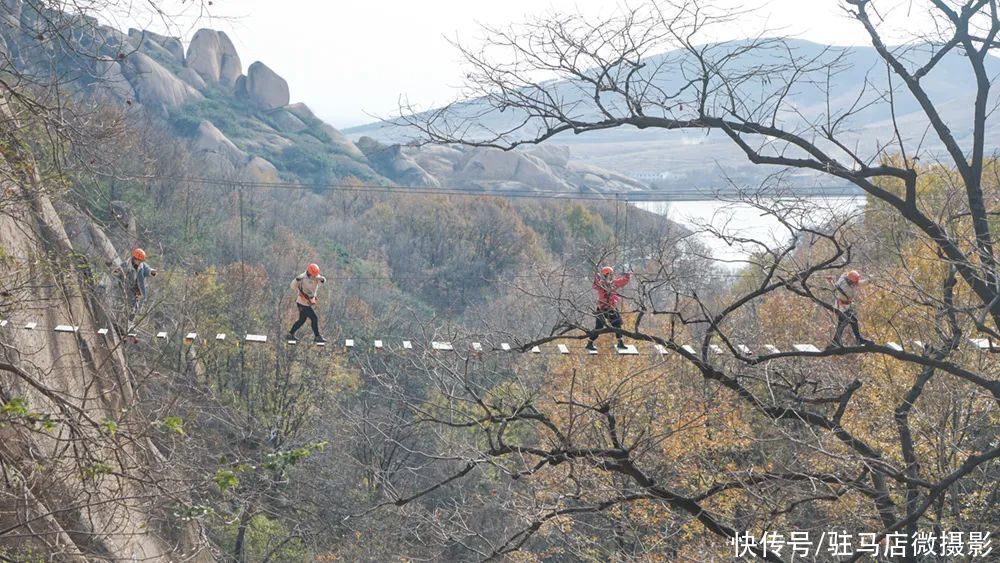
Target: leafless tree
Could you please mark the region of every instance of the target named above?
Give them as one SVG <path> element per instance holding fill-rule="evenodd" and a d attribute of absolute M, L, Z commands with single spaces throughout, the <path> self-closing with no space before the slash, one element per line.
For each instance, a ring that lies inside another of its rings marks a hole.
<path fill-rule="evenodd" d="M 88 171 L 112 176 L 120 163 L 101 149 L 124 147 L 128 107 L 110 107 L 83 86 L 107 80 L 98 70 L 103 64 L 126 57 L 134 48 L 118 33 L 99 23 L 148 9 L 166 21 L 174 7 L 155 1 L 138 8 L 134 3 L 101 0 L 80 2 L 9 0 L 0 5 L 0 247 L 0 293 L 4 294 L 0 316 L 10 323 L 0 337 L 0 366 L 3 446 L 0 458 L 4 484 L 0 507 L 0 557 L 15 559 L 45 556 L 67 561 L 117 557 L 156 558 L 172 551 L 179 558 L 199 560 L 198 539 L 186 525 L 162 525 L 160 518 L 186 499 L 185 487 L 167 477 L 153 441 L 170 433 L 161 420 L 147 418 L 148 411 L 136 408 L 142 401 L 115 338 L 105 340 L 95 331 L 109 324 L 105 308 L 91 291 L 94 271 L 71 239 L 55 207 L 71 183 L 70 173 Z M 12 331 L 14 323 L 40 319 L 38 331 Z M 51 329 L 64 323 L 80 329 L 62 338 Z"/>
<path fill-rule="evenodd" d="M 450 366 L 436 366 L 439 401 L 413 401 L 416 423 L 437 427 L 450 453 L 427 456 L 452 468 L 447 477 L 400 492 L 390 500 L 404 506 L 471 475 L 494 471 L 509 484 L 505 502 L 483 505 L 517 514 L 522 526 L 491 535 L 464 523 L 458 500 L 445 537 L 486 558 L 526 547 L 581 549 L 621 539 L 625 511 L 649 513 L 649 501 L 674 515 L 658 545 L 639 532 L 617 544 L 621 557 L 652 553 L 678 558 L 694 545 L 778 525 L 821 532 L 827 525 L 874 534 L 874 542 L 900 532 L 906 540 L 905 561 L 917 561 L 912 541 L 922 530 L 988 530 L 996 521 L 993 508 L 960 514 L 983 497 L 997 471 L 996 412 L 1000 391 L 996 365 L 968 340 L 1000 338 L 1000 299 L 991 218 L 998 194 L 995 159 L 986 154 L 993 113 L 991 61 L 1000 27 L 997 2 L 990 0 L 906 2 L 844 0 L 843 13 L 868 32 L 878 63 L 846 94 L 838 78 L 857 69 L 847 50 L 807 50 L 789 39 L 761 35 L 738 41 L 710 42 L 715 28 L 741 18 L 698 0 L 648 2 L 603 21 L 558 14 L 507 28 L 485 27 L 483 44 L 459 46 L 468 66 L 466 99 L 441 109 L 402 117 L 429 141 L 513 149 L 570 134 L 594 134 L 612 128 L 718 130 L 754 164 L 802 170 L 855 185 L 869 198 L 863 213 L 828 213 L 818 222 L 817 204 L 798 199 L 774 201 L 747 189 L 742 200 L 783 227 L 789 241 L 773 242 L 709 226 L 710 234 L 748 251 L 740 278 L 719 294 L 708 296 L 660 266 L 640 273 L 626 336 L 670 350 L 668 362 L 574 371 L 569 386 L 550 383 L 557 368 L 529 364 L 479 377 Z M 828 339 L 834 309 L 828 278 L 854 266 L 878 277 L 866 316 L 880 343 L 794 350 L 791 344 Z M 569 294 L 524 292 L 563 311 L 555 329 L 526 328 L 521 349 L 585 336 L 587 303 Z M 956 56 L 975 87 L 968 116 L 947 115 L 928 91 L 936 69 Z M 704 432 L 716 434 L 688 459 L 662 457 L 664 444 L 695 431 L 680 414 L 693 398 L 670 385 L 701 379 Z M 887 29 L 906 28 L 909 13 L 929 14 L 932 26 L 895 47 L 884 36 Z M 589 527 L 593 513 L 607 519 L 595 535 L 554 532 L 563 520 Z M 821 103 L 805 108 L 795 101 L 805 91 L 818 93 Z M 693 520 L 704 537 L 673 540 Z M 915 108 L 920 126 L 899 119 L 905 107 Z M 644 381 L 649 372 L 662 374 L 674 383 Z M 770 561 L 788 560 L 786 555 L 752 551 Z M 783 350 L 763 348 L 769 338 Z M 881 118 L 885 126 L 862 127 Z"/>

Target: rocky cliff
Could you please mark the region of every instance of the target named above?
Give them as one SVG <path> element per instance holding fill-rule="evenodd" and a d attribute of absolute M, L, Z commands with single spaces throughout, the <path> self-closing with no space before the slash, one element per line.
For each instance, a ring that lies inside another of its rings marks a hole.
<path fill-rule="evenodd" d="M 98 330 L 112 325 L 99 292 L 93 291 L 107 275 L 93 268 L 118 254 L 108 237 L 84 216 L 67 207 L 59 214 L 30 158 L 12 138 L 18 128 L 5 104 L 0 106 L 0 131 L 4 131 L 0 164 L 0 318 L 6 321 L 0 331 L 0 461 L 5 481 L 0 490 L 0 527 L 4 532 L 0 555 L 36 559 L 40 553 L 58 561 L 169 561 L 190 557 L 202 561 L 196 536 L 183 523 L 164 526 L 159 521 L 167 489 L 159 487 L 167 472 L 158 466 L 159 454 L 148 437 L 150 428 L 134 408 L 138 400 L 125 359 L 116 339 L 98 334 Z M 57 325 L 73 327 L 69 332 L 53 332 Z M 31 330 L 24 328 L 27 322 L 39 323 Z"/>

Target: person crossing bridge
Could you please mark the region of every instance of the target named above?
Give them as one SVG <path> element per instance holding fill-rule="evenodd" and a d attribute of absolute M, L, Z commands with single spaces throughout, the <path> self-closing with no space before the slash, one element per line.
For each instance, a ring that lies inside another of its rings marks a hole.
<path fill-rule="evenodd" d="M 315 308 L 318 302 L 317 295 L 320 284 L 325 283 L 326 279 L 321 273 L 319 266 L 314 263 L 310 263 L 304 272 L 296 276 L 290 284 L 290 288 L 296 291 L 296 303 L 299 314 L 298 320 L 292 326 L 287 336 L 289 342 L 297 342 L 296 333 L 306 321 L 310 321 L 315 341 L 321 344 L 326 342 L 319 332 L 319 323 Z"/>
<path fill-rule="evenodd" d="M 595 276 L 592 285 L 598 295 L 595 317 L 595 329 L 590 332 L 586 349 L 590 351 L 596 351 L 595 342 L 601 330 L 609 326 L 613 328 L 617 339 L 617 348 L 626 349 L 623 339 L 621 330 L 622 324 L 622 319 L 619 311 L 622 299 L 618 291 L 630 282 L 631 274 L 627 272 L 615 278 L 614 268 L 605 265 Z"/>

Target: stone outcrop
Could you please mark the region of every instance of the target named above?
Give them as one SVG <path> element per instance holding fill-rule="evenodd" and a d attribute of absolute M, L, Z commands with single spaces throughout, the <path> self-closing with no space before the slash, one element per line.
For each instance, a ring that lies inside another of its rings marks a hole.
<path fill-rule="evenodd" d="M 146 36 L 156 42 L 170 53 L 176 61 L 182 64 L 184 63 L 185 55 L 183 45 L 179 39 L 180 38 L 160 35 L 149 31 L 144 31 Z"/>
<path fill-rule="evenodd" d="M 529 148 L 526 153 L 541 160 L 554 169 L 562 170 L 566 168 L 571 158 L 570 148 L 563 145 L 550 145 L 544 144 Z"/>
<path fill-rule="evenodd" d="M 507 151 L 491 148 L 475 148 L 466 152 L 456 166 L 455 178 L 463 182 L 515 182 L 540 189 L 572 191 L 573 187 L 560 177 L 540 158 L 518 151 Z"/>
<path fill-rule="evenodd" d="M 507 151 L 490 148 L 461 148 L 437 145 L 387 147 L 368 137 L 362 137 L 357 143 L 380 172 L 405 185 L 429 185 L 425 179 L 421 179 L 413 166 L 434 179 L 438 185 L 457 186 L 478 186 L 485 190 L 504 189 L 557 191 L 624 192 L 648 189 L 643 183 L 623 175 L 595 166 L 573 161 L 568 146 L 544 145 L 521 150 Z"/>
<path fill-rule="evenodd" d="M 570 162 L 566 168 L 566 176 L 576 185 L 589 191 L 611 191 L 618 192 L 641 191 L 649 188 L 644 183 L 624 175 L 596 166 L 580 162 Z"/>
<path fill-rule="evenodd" d="M 288 105 L 290 100 L 288 84 L 285 80 L 264 64 L 258 61 L 251 64 L 244 79 L 239 80 L 236 89 L 237 95 L 246 99 L 256 107 L 266 110 L 274 109 Z"/>
<path fill-rule="evenodd" d="M 122 561 L 210 560 L 197 545 L 199 538 L 182 524 L 170 530 L 157 528 L 154 503 L 137 503 L 134 499 L 161 494 L 151 486 L 147 490 L 144 469 L 153 472 L 160 456 L 152 442 L 141 438 L 148 422 L 131 414 L 137 399 L 120 345 L 96 332 L 114 323 L 89 283 L 93 277 L 107 276 L 106 257 L 120 255 L 87 216 L 61 205 L 66 219 L 58 212 L 30 158 L 13 149 L 0 157 L 0 193 L 8 194 L 8 206 L 0 217 L 0 246 L 11 259 L 0 261 L 0 299 L 5 318 L 16 321 L 35 321 L 45 330 L 3 331 L 0 359 L 6 366 L 0 373 L 4 403 L 15 397 L 39 413 L 58 413 L 50 430 L 23 431 L 20 424 L 0 424 L 0 452 L 7 476 L 3 504 L 0 508 L 0 527 L 15 532 L 5 537 L 3 554 L 17 558 L 21 555 L 80 563 L 96 559 Z M 122 434 L 136 439 L 113 440 L 100 427 L 100 420 L 115 420 Z M 17 130 L 17 124 L 0 98 L 0 127 Z M 50 328 L 62 324 L 79 327 L 75 333 L 55 333 Z M 117 478 L 113 475 L 132 475 L 138 470 L 144 479 Z M 98 473 L 88 476 L 96 461 L 104 465 Z M 82 275 L 86 262 L 93 268 L 89 275 Z"/>
<path fill-rule="evenodd" d="M 128 56 L 126 64 L 122 66 L 123 73 L 134 89 L 138 101 L 151 109 L 176 107 L 192 101 L 203 99 L 202 94 L 145 54 L 137 52 Z"/>
<path fill-rule="evenodd" d="M 178 72 L 177 76 L 186 83 L 200 91 L 206 89 L 206 83 L 200 75 L 191 68 L 185 67 Z"/>
<path fill-rule="evenodd" d="M 320 141 L 332 144 L 341 152 L 351 157 L 367 164 L 365 155 L 358 147 L 338 130 L 332 126 L 318 119 L 310 109 L 303 103 L 289 104 L 285 109 L 316 131 L 315 137 Z"/>
<path fill-rule="evenodd" d="M 362 137 L 357 143 L 358 148 L 364 153 L 374 168 L 381 174 L 391 179 L 400 185 L 416 187 L 440 187 L 440 182 L 425 170 L 409 155 L 404 152 L 402 145 L 385 146 L 369 137 Z"/>
<path fill-rule="evenodd" d="M 207 165 L 218 167 L 218 170 L 224 174 L 230 174 L 242 169 L 249 160 L 249 155 L 240 149 L 209 121 L 204 120 L 199 125 L 191 145 L 195 155 L 203 159 Z"/>
<path fill-rule="evenodd" d="M 254 156 L 246 164 L 243 169 L 243 174 L 248 180 L 260 182 L 275 182 L 279 179 L 276 167 L 270 162 L 260 157 Z"/>
<path fill-rule="evenodd" d="M 130 44 L 141 51 L 157 59 L 183 65 L 184 59 L 183 47 L 177 38 L 167 37 L 146 31 L 146 32 L 132 28 L 128 32 L 128 39 Z"/>
<path fill-rule="evenodd" d="M 436 145 L 429 145 L 421 147 L 407 147 L 403 150 L 425 170 L 443 182 L 448 182 L 455 172 L 456 165 L 462 157 L 463 151 L 452 146 Z"/>
<path fill-rule="evenodd" d="M 95 67 L 95 76 L 99 81 L 99 89 L 113 99 L 122 101 L 133 99 L 137 96 L 131 84 L 124 75 L 121 65 L 116 61 L 97 61 Z"/>
<path fill-rule="evenodd" d="M 295 144 L 292 140 L 273 129 L 272 129 L 261 123 L 259 130 L 253 136 L 240 139 L 240 145 L 243 150 L 249 153 L 264 154 L 277 154 L 282 152 L 286 148 Z"/>
<path fill-rule="evenodd" d="M 309 124 L 319 120 L 318 119 L 307 105 L 300 102 L 290 104 L 284 109 L 301 120 L 305 123 Z"/>
<path fill-rule="evenodd" d="M 320 141 L 329 143 L 333 145 L 341 152 L 354 159 L 364 162 L 366 158 L 361 150 L 351 141 L 338 130 L 325 122 L 321 122 L 318 128 L 320 134 L 318 138 Z"/>
<path fill-rule="evenodd" d="M 205 165 L 217 171 L 217 175 L 256 181 L 274 182 L 278 180 L 278 171 L 272 163 L 261 157 L 252 155 L 239 148 L 209 121 L 202 121 L 199 126 L 191 144 L 192 151 L 196 157 L 200 158 Z"/>
<path fill-rule="evenodd" d="M 281 108 L 269 113 L 269 116 L 278 130 L 284 133 L 297 133 L 306 130 L 308 127 L 302 120 L 286 109 Z"/>
<path fill-rule="evenodd" d="M 233 92 L 237 78 L 242 75 L 242 65 L 238 54 L 232 42 L 224 32 L 207 29 L 199 29 L 193 37 L 188 47 L 186 59 L 186 65 L 198 73 L 207 84 L 218 85 L 228 92 Z"/>

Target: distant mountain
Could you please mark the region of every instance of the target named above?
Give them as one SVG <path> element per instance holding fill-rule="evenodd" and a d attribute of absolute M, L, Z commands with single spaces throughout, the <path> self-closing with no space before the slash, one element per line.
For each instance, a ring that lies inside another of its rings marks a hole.
<path fill-rule="evenodd" d="M 647 189 L 645 184 L 591 165 L 570 164 L 568 156 L 552 157 L 551 151 L 535 154 L 457 149 L 415 152 L 407 148 L 387 146 L 372 140 L 357 144 L 317 117 L 304 103 L 291 103 L 289 83 L 259 60 L 245 67 L 232 41 L 224 32 L 201 28 L 191 38 L 185 50 L 182 40 L 132 28 L 125 33 L 88 18 L 77 18 L 21 0 L 0 2 L 0 73 L 8 69 L 20 76 L 59 74 L 65 90 L 90 105 L 111 104 L 129 113 L 144 112 L 187 143 L 202 160 L 202 175 L 247 181 L 292 181 L 318 185 L 357 180 L 371 184 L 397 184 L 416 187 L 470 187 L 487 191 L 496 188 L 525 190 L 542 189 L 567 192 Z M 54 28 L 67 38 L 64 42 L 48 40 Z"/>
<path fill-rule="evenodd" d="M 692 131 L 639 130 L 629 126 L 578 135 L 564 133 L 546 142 L 565 146 L 578 161 L 656 183 L 660 186 L 717 187 L 729 178 L 753 184 L 774 170 L 751 165 L 742 152 L 721 134 Z M 779 122 L 793 129 L 801 129 L 807 120 L 824 120 L 829 107 L 834 115 L 855 105 L 861 109 L 844 123 L 843 140 L 865 151 L 892 137 L 892 114 L 881 94 L 889 89 L 885 65 L 873 47 L 832 47 L 801 40 L 791 40 L 787 43 L 798 58 L 815 61 L 814 66 L 830 65 L 828 104 L 825 81 L 820 84 L 805 81 L 788 93 L 787 107 L 795 109 L 779 115 Z M 920 82 L 962 144 L 969 145 L 971 114 L 976 91 L 974 78 L 966 58 L 955 50 L 944 57 Z M 924 137 L 929 123 L 916 100 L 906 92 L 898 78 L 893 78 L 895 114 L 903 136 L 910 150 L 920 145 L 932 153 L 942 153 L 931 137 Z M 646 68 L 656 69 L 646 77 L 654 86 L 668 92 L 679 87 L 683 78 L 679 71 L 688 56 L 679 50 L 648 57 Z M 525 117 L 514 110 L 494 112 L 482 100 L 472 100 L 458 105 L 458 114 L 482 116 L 473 131 L 495 131 L 512 127 Z M 344 130 L 349 138 L 369 137 L 384 142 L 407 142 L 418 136 L 416 131 L 387 122 L 377 122 Z M 570 81 L 561 81 L 550 85 L 582 119 L 598 115 L 589 94 Z M 765 51 L 757 56 L 740 60 L 729 72 L 736 73 L 750 65 L 775 65 L 783 54 Z M 817 177 L 806 173 L 795 180 L 801 186 L 820 181 Z M 990 57 L 988 66 L 991 77 L 1000 73 L 1000 61 Z M 988 133 L 991 144 L 1000 145 L 1000 128 L 992 127 Z M 919 48 L 910 49 L 916 67 L 927 54 Z"/>

